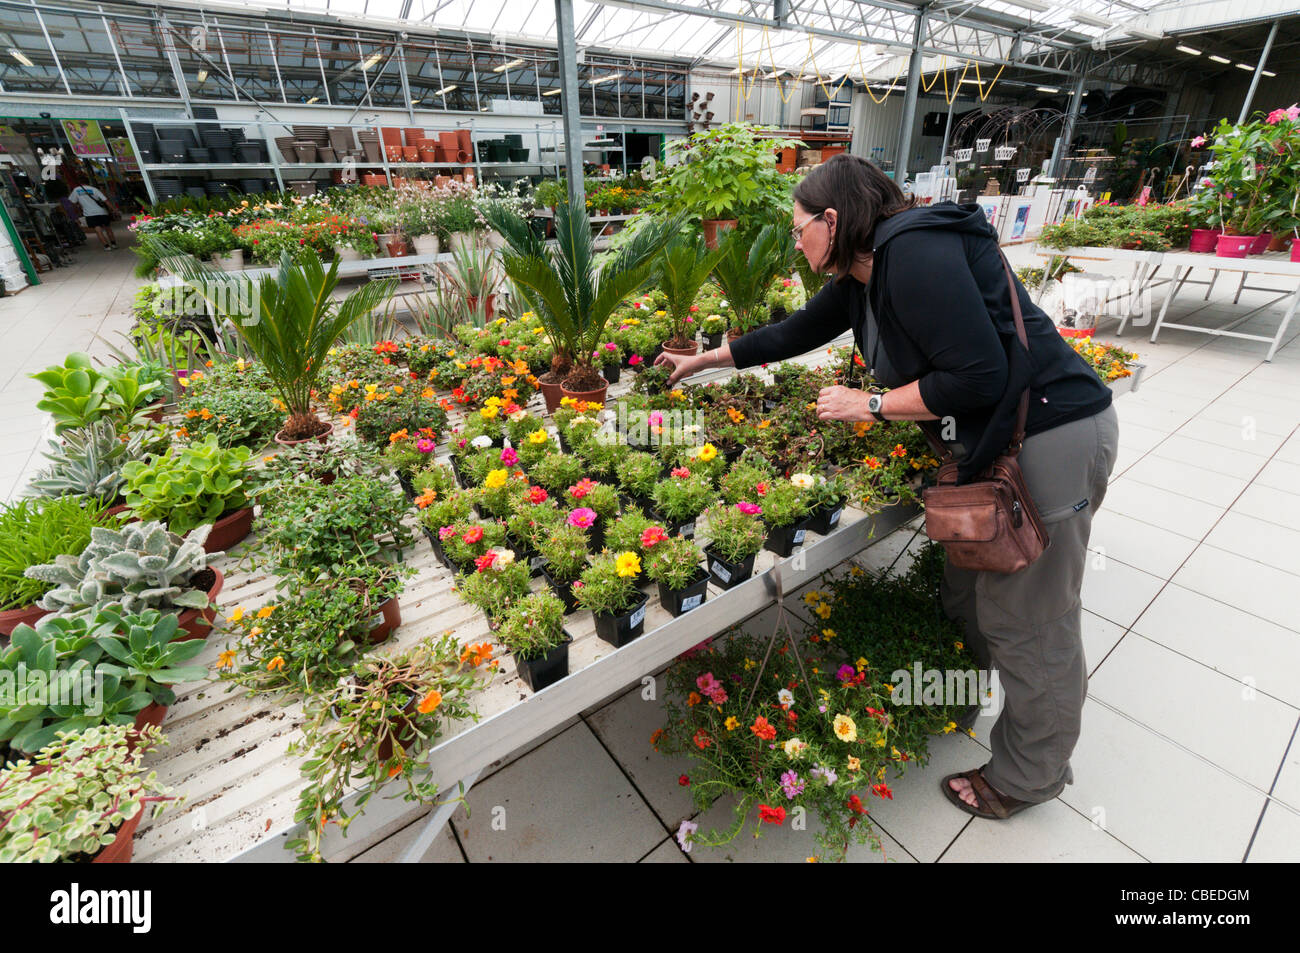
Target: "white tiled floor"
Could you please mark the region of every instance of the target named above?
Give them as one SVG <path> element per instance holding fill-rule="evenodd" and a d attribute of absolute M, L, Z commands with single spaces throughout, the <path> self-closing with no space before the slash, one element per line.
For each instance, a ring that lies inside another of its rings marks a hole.
<path fill-rule="evenodd" d="M 1083 593 L 1085 649 L 1092 685 L 1073 762 L 1075 782 L 1057 799 L 1002 824 L 975 820 L 950 807 L 937 788 L 940 776 L 984 762 L 990 717 L 977 721 L 976 739 L 954 735 L 934 739 L 931 763 L 892 783 L 895 800 L 870 804 L 888 859 L 900 861 L 1300 860 L 1300 687 L 1300 370 L 1300 321 L 1271 364 L 1262 362 L 1267 345 L 1165 329 L 1151 345 L 1148 326 L 1117 340 L 1138 352 L 1149 369 L 1138 392 L 1118 398 L 1121 451 L 1106 500 L 1097 517 Z M 758 841 L 746 834 L 727 847 L 681 853 L 671 835 L 693 808 L 678 778 L 690 764 L 654 754 L 648 739 L 662 719 L 662 679 L 654 701 L 631 689 L 480 780 L 468 795 L 471 813 L 459 812 L 426 855 L 426 861 L 596 859 L 652 862 L 801 860 L 812 852 L 814 831 L 771 830 Z M 133 287 L 131 254 L 85 249 L 81 267 L 51 273 L 46 284 L 0 301 L 0 499 L 20 488 L 40 456 L 32 457 L 47 423 L 32 407 L 40 391 L 25 375 L 92 343 L 94 334 L 125 328 Z M 1207 306 L 1195 293 L 1173 303 L 1169 320 L 1216 325 L 1267 300 L 1248 291 L 1234 307 L 1230 290 L 1217 289 Z M 857 557 L 864 566 L 884 567 L 912 537 L 907 528 Z M 364 861 L 388 861 L 400 853 L 401 831 L 358 858 Z M 1238 329 L 1271 334 L 1282 311 L 1273 306 Z M 725 823 L 730 806 L 718 803 L 700 823 Z M 878 860 L 880 856 L 854 849 L 850 860 Z M 1013 263 L 1027 261 L 1027 249 L 1012 248 Z M 1099 336 L 1116 341 L 1113 322 Z"/>

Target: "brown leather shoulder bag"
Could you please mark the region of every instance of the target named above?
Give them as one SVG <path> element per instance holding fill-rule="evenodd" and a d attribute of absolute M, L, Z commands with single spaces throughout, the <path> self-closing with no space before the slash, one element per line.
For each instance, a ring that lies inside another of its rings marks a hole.
<path fill-rule="evenodd" d="M 942 463 L 934 486 L 923 490 L 926 536 L 944 546 L 949 562 L 960 568 L 1001 573 L 1019 572 L 1037 559 L 1049 544 L 1049 537 L 1029 493 L 1017 459 L 1025 436 L 1029 397 L 1028 388 L 1021 394 L 1014 437 L 1008 449 L 977 479 L 958 486 L 957 466 L 949 449 L 936 437 L 932 423 L 926 421 L 920 426 Z M 1029 348 L 1021 308 L 1009 263 L 1002 254 L 1017 334 L 1023 346 Z"/>

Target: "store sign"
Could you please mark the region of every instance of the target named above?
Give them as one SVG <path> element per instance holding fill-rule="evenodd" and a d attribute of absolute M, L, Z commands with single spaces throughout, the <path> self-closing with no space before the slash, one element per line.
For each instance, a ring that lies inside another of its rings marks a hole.
<path fill-rule="evenodd" d="M 139 171 L 139 164 L 128 138 L 114 138 L 108 140 L 115 161 L 122 171 Z"/>
<path fill-rule="evenodd" d="M 61 119 L 59 121 L 72 148 L 73 154 L 79 156 L 100 156 L 107 157 L 112 154 L 98 121 L 81 119 Z"/>

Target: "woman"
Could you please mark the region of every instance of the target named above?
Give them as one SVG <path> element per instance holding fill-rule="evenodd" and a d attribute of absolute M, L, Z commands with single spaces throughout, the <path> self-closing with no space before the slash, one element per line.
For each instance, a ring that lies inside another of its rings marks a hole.
<path fill-rule="evenodd" d="M 813 269 L 835 275 L 804 307 L 785 321 L 756 330 L 719 349 L 686 358 L 664 353 L 655 363 L 673 365 L 670 383 L 709 367 L 732 365 L 742 368 L 789 358 L 821 346 L 850 328 L 874 378 L 890 390 L 880 396 L 838 385 L 821 390 L 817 407 L 820 420 L 938 420 L 937 429 L 960 462 L 961 482 L 978 475 L 1010 443 L 1019 396 L 1030 387 L 1027 433 L 1019 459 L 1027 486 L 1049 533 L 1050 544 L 1038 560 L 1014 575 L 946 568 L 941 595 L 946 613 L 961 622 L 981 667 L 998 669 L 1005 705 L 991 732 L 989 764 L 942 780 L 949 801 L 974 816 L 1001 819 L 1056 796 L 1073 779 L 1068 761 L 1079 734 L 1087 678 L 1081 640 L 1081 585 L 1092 516 L 1102 501 L 1117 452 L 1118 425 L 1109 390 L 1015 282 L 1029 343 L 1028 353 L 1016 338 L 1008 282 L 995 232 L 976 205 L 917 207 L 876 166 L 844 153 L 812 171 L 794 190 L 793 236 Z"/>

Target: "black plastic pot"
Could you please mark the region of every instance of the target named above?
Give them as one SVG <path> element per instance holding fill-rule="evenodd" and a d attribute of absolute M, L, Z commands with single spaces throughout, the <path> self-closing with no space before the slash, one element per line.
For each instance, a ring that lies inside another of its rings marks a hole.
<path fill-rule="evenodd" d="M 658 591 L 661 604 L 675 617 L 702 605 L 707 597 L 707 590 L 711 575 L 707 570 L 700 568 L 697 572 L 695 580 L 683 588 L 676 590 L 669 589 L 662 583 L 658 583 Z"/>
<path fill-rule="evenodd" d="M 408 500 L 414 500 L 416 495 L 411 477 L 407 474 L 399 471 L 396 475 L 399 483 Z"/>
<path fill-rule="evenodd" d="M 763 547 L 783 558 L 789 557 L 795 549 L 803 544 L 810 520 L 806 517 L 787 526 L 781 527 L 770 527 Z"/>
<path fill-rule="evenodd" d="M 668 535 L 679 535 L 689 539 L 694 538 L 698 516 L 682 521 L 676 521 L 669 519 L 655 509 L 647 510 L 647 516 L 664 527 Z"/>
<path fill-rule="evenodd" d="M 447 567 L 454 570 L 455 568 L 445 552 L 438 537 L 437 532 L 426 527 L 422 527 L 425 534 L 438 561 Z"/>
<path fill-rule="evenodd" d="M 641 595 L 636 605 L 625 613 L 617 614 L 593 614 L 597 638 L 616 647 L 622 647 L 643 634 L 644 630 L 645 611 L 649 596 Z"/>
<path fill-rule="evenodd" d="M 542 656 L 532 659 L 525 658 L 517 654 L 515 656 L 517 667 L 520 675 L 532 691 L 537 692 L 569 675 L 569 648 L 572 638 L 566 631 L 566 640 Z"/>
<path fill-rule="evenodd" d="M 705 351 L 719 348 L 722 343 L 724 332 L 719 332 L 715 334 L 707 334 L 703 336 L 704 346 Z"/>
<path fill-rule="evenodd" d="M 839 527 L 845 504 L 841 502 L 835 504 L 822 507 L 817 510 L 808 518 L 808 529 L 823 536 L 828 535 Z"/>
<path fill-rule="evenodd" d="M 507 535 L 505 544 L 515 553 L 518 560 L 526 562 L 529 566 L 530 576 L 535 577 L 541 575 L 545 560 L 537 551 L 527 544 Z"/>
<path fill-rule="evenodd" d="M 601 372 L 603 377 L 611 384 L 618 383 L 621 377 L 621 366 L 616 364 L 602 366 Z"/>
<path fill-rule="evenodd" d="M 561 600 L 565 607 L 566 615 L 574 612 L 577 608 L 576 599 L 572 591 L 572 582 L 561 582 L 552 577 L 545 565 L 541 569 L 541 574 L 544 580 Z"/>
<path fill-rule="evenodd" d="M 748 557 L 742 562 L 738 563 L 731 562 L 716 554 L 711 547 L 705 549 L 710 576 L 722 589 L 729 589 L 749 579 L 752 575 L 756 554 Z"/>

